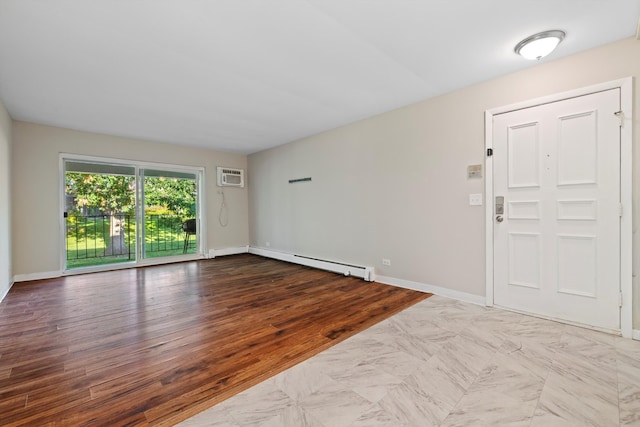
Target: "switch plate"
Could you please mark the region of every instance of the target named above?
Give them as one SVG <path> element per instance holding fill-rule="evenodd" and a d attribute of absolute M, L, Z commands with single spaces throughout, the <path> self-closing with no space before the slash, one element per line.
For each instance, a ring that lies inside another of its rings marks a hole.
<path fill-rule="evenodd" d="M 482 206 L 483 203 L 482 198 L 482 194 L 480 193 L 476 193 L 474 194 L 470 194 L 469 197 L 469 205 L 472 206 Z"/>

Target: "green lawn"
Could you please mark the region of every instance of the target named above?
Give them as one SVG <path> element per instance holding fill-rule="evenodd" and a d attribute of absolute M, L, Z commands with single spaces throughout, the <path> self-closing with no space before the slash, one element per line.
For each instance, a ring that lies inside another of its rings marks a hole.
<path fill-rule="evenodd" d="M 125 218 L 125 238 L 129 246 L 130 254 L 120 255 L 105 255 L 106 244 L 109 240 L 109 216 L 87 217 L 78 217 L 70 216 L 67 220 L 67 268 L 75 268 L 135 261 L 135 220 L 131 218 Z M 145 218 L 145 257 L 150 258 L 179 255 L 183 255 L 184 235 L 181 226 L 183 220 L 175 216 L 153 216 Z M 191 237 L 187 254 L 197 253 L 195 239 Z"/>

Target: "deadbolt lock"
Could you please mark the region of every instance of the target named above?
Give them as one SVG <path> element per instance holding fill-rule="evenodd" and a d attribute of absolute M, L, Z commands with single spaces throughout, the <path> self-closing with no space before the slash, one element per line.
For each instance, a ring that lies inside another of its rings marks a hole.
<path fill-rule="evenodd" d="M 495 214 L 498 215 L 503 215 L 504 213 L 504 197 L 502 196 L 496 196 L 495 199 Z"/>

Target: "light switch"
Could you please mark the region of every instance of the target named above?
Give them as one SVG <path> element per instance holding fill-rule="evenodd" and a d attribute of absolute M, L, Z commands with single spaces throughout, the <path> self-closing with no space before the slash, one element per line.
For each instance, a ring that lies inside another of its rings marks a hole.
<path fill-rule="evenodd" d="M 482 194 L 480 193 L 476 193 L 478 194 L 470 194 L 469 197 L 469 205 L 472 206 L 480 206 L 483 204 L 482 201 Z"/>

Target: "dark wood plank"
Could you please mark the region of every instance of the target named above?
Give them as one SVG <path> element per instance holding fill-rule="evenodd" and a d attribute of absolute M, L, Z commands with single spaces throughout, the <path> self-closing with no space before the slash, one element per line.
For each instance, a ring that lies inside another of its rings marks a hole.
<path fill-rule="evenodd" d="M 74 276 L 15 284 L 0 306 L 0 425 L 172 425 L 282 371 L 429 296 L 423 293 L 365 281 L 246 254 L 193 262 Z"/>

